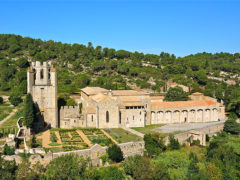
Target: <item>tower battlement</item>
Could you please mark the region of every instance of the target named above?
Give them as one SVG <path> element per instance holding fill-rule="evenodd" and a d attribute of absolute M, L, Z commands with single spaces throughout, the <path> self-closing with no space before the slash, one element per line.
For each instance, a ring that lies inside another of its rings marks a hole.
<path fill-rule="evenodd" d="M 27 75 L 28 93 L 32 93 L 33 100 L 38 106 L 44 118 L 44 121 L 51 125 L 53 127 L 58 127 L 58 118 L 57 95 L 57 75 L 55 70 L 52 65 L 51 61 L 41 63 L 41 62 L 37 61 L 32 63 Z"/>

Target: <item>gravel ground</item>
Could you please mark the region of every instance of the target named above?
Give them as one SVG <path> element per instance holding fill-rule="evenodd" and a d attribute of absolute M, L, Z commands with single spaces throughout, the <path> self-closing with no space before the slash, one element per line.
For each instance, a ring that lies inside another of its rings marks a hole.
<path fill-rule="evenodd" d="M 225 122 L 223 121 L 220 121 L 216 122 L 200 123 L 196 123 L 180 124 L 169 124 L 159 127 L 153 130 L 155 131 L 163 133 L 170 133 L 178 131 L 186 131 L 194 129 L 198 129 L 214 125 L 219 124 L 221 124 Z"/>

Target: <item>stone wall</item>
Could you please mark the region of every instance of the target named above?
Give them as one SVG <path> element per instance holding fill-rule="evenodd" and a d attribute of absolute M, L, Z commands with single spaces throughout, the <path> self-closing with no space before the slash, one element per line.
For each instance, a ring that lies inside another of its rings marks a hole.
<path fill-rule="evenodd" d="M 65 152 L 53 153 L 52 159 L 53 157 L 53 159 L 63 155 L 70 154 L 76 154 L 85 158 L 89 157 L 91 159 L 94 166 L 98 165 L 102 165 L 100 157 L 106 154 L 107 147 L 103 147 L 97 144 L 96 144 L 89 149 L 86 149 L 73 151 Z M 130 142 L 119 144 L 118 144 L 121 149 L 125 158 L 126 157 L 133 155 L 138 154 L 142 155 L 144 150 L 144 143 L 143 141 L 140 141 L 136 142 Z"/>
<path fill-rule="evenodd" d="M 85 127 L 86 125 L 83 115 L 82 116 L 79 112 L 79 107 L 77 106 L 62 106 L 60 110 L 59 109 L 60 123 L 60 128 L 70 128 L 81 127 Z"/>
<path fill-rule="evenodd" d="M 33 100 L 37 105 L 40 111 L 42 116 L 44 117 L 44 121 L 51 125 L 53 127 L 58 127 L 58 115 L 57 110 L 58 112 L 57 101 L 57 77 L 56 70 L 52 67 L 51 62 L 44 62 L 42 65 L 41 63 L 37 61 L 38 62 L 32 62 L 32 64 L 27 73 L 27 86 L 28 93 L 32 93 Z"/>
<path fill-rule="evenodd" d="M 218 132 L 222 131 L 224 126 L 224 123 L 219 124 L 215 125 L 214 125 L 198 129 L 194 130 L 191 130 L 187 132 L 181 133 L 174 135 L 174 138 L 178 139 L 179 143 L 182 144 L 186 143 L 188 138 L 192 136 L 193 140 L 195 140 L 199 139 L 201 145 L 205 146 L 205 140 L 207 133 L 210 137 L 212 136 Z M 169 144 L 169 137 L 166 137 L 165 140 L 165 144 Z"/>

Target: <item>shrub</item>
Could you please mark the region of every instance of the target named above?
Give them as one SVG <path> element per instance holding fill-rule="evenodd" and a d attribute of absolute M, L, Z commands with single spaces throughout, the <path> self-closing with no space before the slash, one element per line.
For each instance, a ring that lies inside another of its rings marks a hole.
<path fill-rule="evenodd" d="M 108 167 L 107 167 L 100 169 L 100 179 L 117 180 L 122 180 L 127 179 L 124 176 L 124 172 L 121 170 L 116 166 L 110 166 Z"/>
<path fill-rule="evenodd" d="M 240 124 L 237 123 L 236 120 L 232 119 L 227 120 L 224 124 L 224 128 L 223 130 L 228 133 L 235 134 L 236 134 L 240 133 Z"/>
<path fill-rule="evenodd" d="M 194 145 L 200 145 L 200 140 L 199 139 L 197 140 L 192 140 L 194 141 L 190 144 L 193 146 Z"/>
<path fill-rule="evenodd" d="M 16 94 L 11 94 L 9 98 L 10 103 L 15 106 L 16 106 L 22 102 L 22 99 L 20 95 Z"/>
<path fill-rule="evenodd" d="M 110 146 L 107 150 L 108 155 L 111 160 L 115 162 L 121 162 L 123 159 L 123 153 L 118 145 L 114 144 Z"/>
<path fill-rule="evenodd" d="M 145 134 L 144 136 L 145 148 L 147 152 L 147 154 L 150 158 L 151 157 L 158 155 L 162 152 L 166 150 L 166 146 L 164 145 L 163 138 L 159 136 L 161 135 L 157 133 L 152 133 L 154 134 Z"/>
<path fill-rule="evenodd" d="M 3 154 L 6 155 L 14 155 L 15 153 L 15 147 L 8 146 L 7 144 L 4 145 Z"/>
<path fill-rule="evenodd" d="M 126 159 L 123 163 L 123 168 L 126 174 L 131 176 L 132 178 L 137 180 L 150 179 L 151 175 L 151 167 L 150 160 L 148 158 L 140 156 L 141 155 L 134 155 L 136 156 L 131 156 Z M 154 174 L 155 176 L 155 173 Z"/>
<path fill-rule="evenodd" d="M 50 134 L 50 138 L 51 142 L 57 142 L 58 139 L 54 132 Z"/>
<path fill-rule="evenodd" d="M 169 138 L 170 144 L 168 146 L 171 150 L 175 150 L 180 149 L 180 144 L 177 138 L 176 140 L 173 135 L 170 135 Z"/>

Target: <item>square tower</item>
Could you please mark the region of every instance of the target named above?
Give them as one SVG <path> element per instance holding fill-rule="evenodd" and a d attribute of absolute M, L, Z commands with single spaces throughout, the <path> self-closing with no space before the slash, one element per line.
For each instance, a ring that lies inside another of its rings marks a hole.
<path fill-rule="evenodd" d="M 38 61 L 36 62 L 32 62 L 32 64 L 27 73 L 27 89 L 28 93 L 31 93 L 34 102 L 37 104 L 40 111 L 43 117 L 45 122 L 49 124 L 52 127 L 58 127 L 58 116 L 57 95 L 57 77 L 56 70 L 51 64 L 51 62 L 43 62 L 43 64 Z"/>

